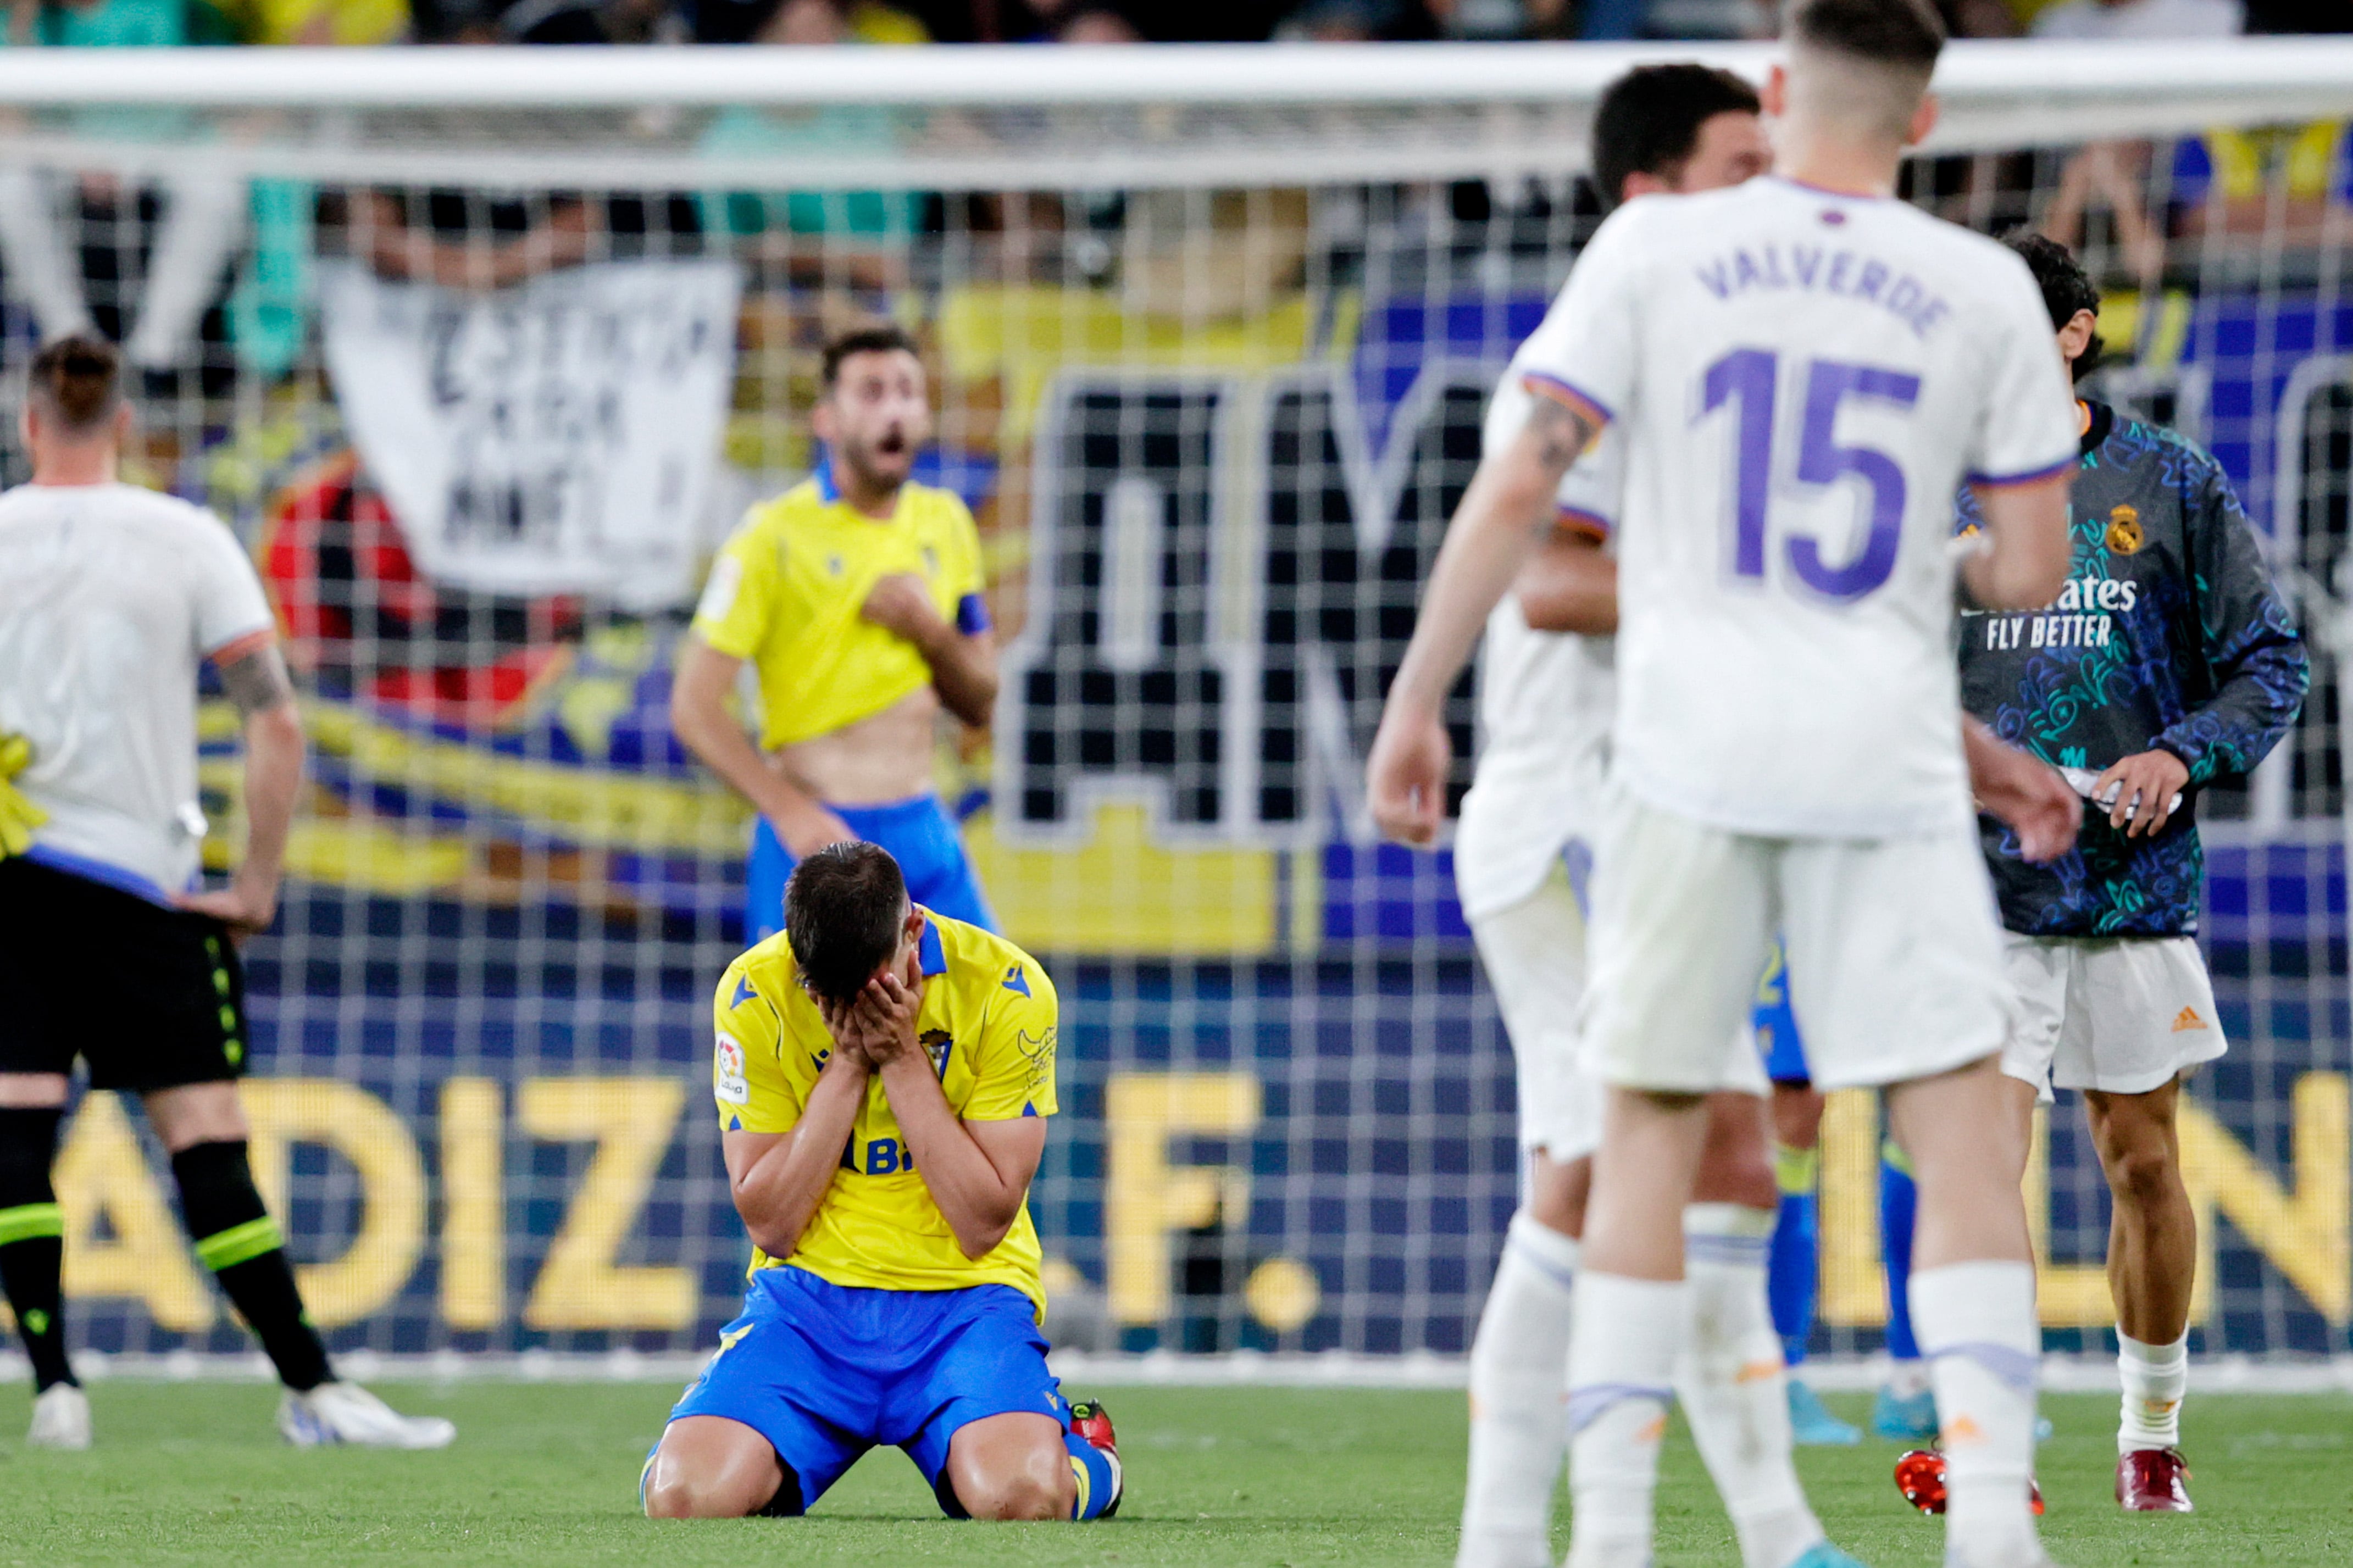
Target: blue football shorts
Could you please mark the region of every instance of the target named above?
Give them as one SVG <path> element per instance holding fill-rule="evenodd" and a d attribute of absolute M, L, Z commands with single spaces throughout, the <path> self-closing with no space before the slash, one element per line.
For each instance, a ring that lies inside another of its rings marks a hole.
<path fill-rule="evenodd" d="M 828 806 L 859 837 L 884 847 L 898 861 L 913 901 L 943 916 L 994 931 L 998 929 L 944 804 L 935 795 L 927 795 L 878 806 Z M 756 944 L 782 930 L 784 887 L 797 861 L 764 817 L 756 819 L 746 877 L 746 945 Z"/>
<path fill-rule="evenodd" d="M 869 1448 L 891 1445 L 904 1450 L 951 1516 L 959 1516 L 943 1476 L 955 1431 L 971 1421 L 1018 1411 L 1045 1415 L 1067 1426 L 1070 1411 L 1046 1363 L 1047 1348 L 1029 1297 L 998 1283 L 950 1290 L 901 1291 L 834 1285 L 800 1268 L 783 1266 L 759 1270 L 747 1289 L 743 1314 L 723 1331 L 720 1351 L 671 1411 L 670 1419 L 716 1415 L 751 1426 L 768 1440 L 797 1483 L 802 1508 L 811 1505 Z"/>

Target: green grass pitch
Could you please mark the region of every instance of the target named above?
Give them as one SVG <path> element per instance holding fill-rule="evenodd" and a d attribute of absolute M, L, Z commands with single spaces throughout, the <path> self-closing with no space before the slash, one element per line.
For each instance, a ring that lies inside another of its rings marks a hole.
<path fill-rule="evenodd" d="M 0 1394 L 0 1565 L 472 1563 L 564 1567 L 619 1562 L 743 1568 L 772 1563 L 1121 1564 L 1271 1568 L 1275 1564 L 1439 1565 L 1450 1561 L 1463 1458 L 1459 1394 L 1223 1389 L 1104 1390 L 1121 1435 L 1130 1494 L 1118 1520 L 1089 1527 L 955 1525 L 938 1519 L 911 1466 L 892 1451 L 870 1456 L 804 1521 L 654 1525 L 636 1516 L 633 1483 L 673 1390 L 650 1384 L 460 1384 L 386 1388 L 406 1407 L 450 1415 L 461 1426 L 458 1446 L 436 1455 L 290 1451 L 269 1426 L 275 1391 L 246 1384 L 108 1382 L 93 1388 L 100 1447 L 85 1456 L 27 1453 L 19 1440 L 28 1405 L 21 1388 Z M 2059 1436 L 2042 1452 L 2046 1539 L 2063 1565 L 2341 1565 L 2353 1555 L 2353 1397 L 2199 1396 L 2187 1420 L 2200 1511 L 2190 1517 L 2122 1517 L 2109 1500 L 2114 1399 L 2085 1395 L 2047 1399 Z M 1935 1564 L 1941 1530 L 1902 1507 L 1888 1480 L 1895 1449 L 1870 1442 L 1858 1449 L 1806 1451 L 1802 1464 L 1818 1509 L 1839 1541 L 1877 1568 Z M 1661 1564 L 1737 1564 L 1690 1445 L 1678 1435 L 1669 1450 Z M 1845 1415 L 1861 1417 L 1860 1400 L 1834 1399 Z"/>

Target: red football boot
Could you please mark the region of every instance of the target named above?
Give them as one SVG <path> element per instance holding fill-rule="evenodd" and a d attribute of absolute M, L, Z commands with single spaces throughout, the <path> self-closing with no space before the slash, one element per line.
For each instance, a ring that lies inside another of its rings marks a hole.
<path fill-rule="evenodd" d="M 1932 1449 L 1908 1451 L 1898 1459 L 1894 1472 L 1895 1484 L 1906 1501 L 1926 1515 L 1941 1514 L 1946 1510 L 1947 1496 L 1944 1455 Z M 2032 1514 L 2039 1517 L 2045 1513 L 2045 1504 L 2038 1484 L 2030 1477 L 2030 1504 Z"/>
<path fill-rule="evenodd" d="M 1900 1457 L 1894 1468 L 1894 1480 L 1899 1491 L 1907 1502 L 1925 1514 L 1941 1514 L 1946 1507 L 1946 1489 L 1943 1456 L 1933 1450 L 1910 1450 Z"/>
<path fill-rule="evenodd" d="M 2190 1475 L 2184 1458 L 2177 1448 L 2135 1450 L 2119 1457 L 2115 1491 L 2120 1506 L 2127 1511 L 2193 1512 L 2194 1507 L 2185 1487 Z"/>
<path fill-rule="evenodd" d="M 1115 1485 L 1119 1488 L 1112 1501 L 1098 1517 L 1107 1519 L 1114 1517 L 1124 1498 L 1124 1474 L 1118 1458 L 1114 1430 L 1107 1411 L 1098 1401 L 1079 1401 L 1070 1405 L 1070 1429 L 1093 1448 L 1106 1455 L 1110 1460 Z"/>

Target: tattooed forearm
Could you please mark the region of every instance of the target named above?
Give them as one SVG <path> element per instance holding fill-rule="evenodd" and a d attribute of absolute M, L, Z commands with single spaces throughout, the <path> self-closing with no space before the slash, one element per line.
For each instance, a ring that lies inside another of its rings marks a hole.
<path fill-rule="evenodd" d="M 1567 472 L 1599 432 L 1599 426 L 1584 413 L 1549 397 L 1535 397 L 1525 430 L 1541 460 L 1557 477 Z"/>
<path fill-rule="evenodd" d="M 219 671 L 224 689 L 242 717 L 249 717 L 291 700 L 295 698 L 282 654 L 275 645 L 267 643 L 221 666 Z"/>

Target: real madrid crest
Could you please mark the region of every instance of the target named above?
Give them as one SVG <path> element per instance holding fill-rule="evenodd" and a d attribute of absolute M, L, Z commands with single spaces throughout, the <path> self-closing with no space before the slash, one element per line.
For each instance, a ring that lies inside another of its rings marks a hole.
<path fill-rule="evenodd" d="M 2105 544 L 2112 552 L 2121 555 L 2132 555 L 2142 547 L 2145 538 L 2137 509 L 2127 504 L 2119 504 L 2112 510 L 2105 533 Z"/>

